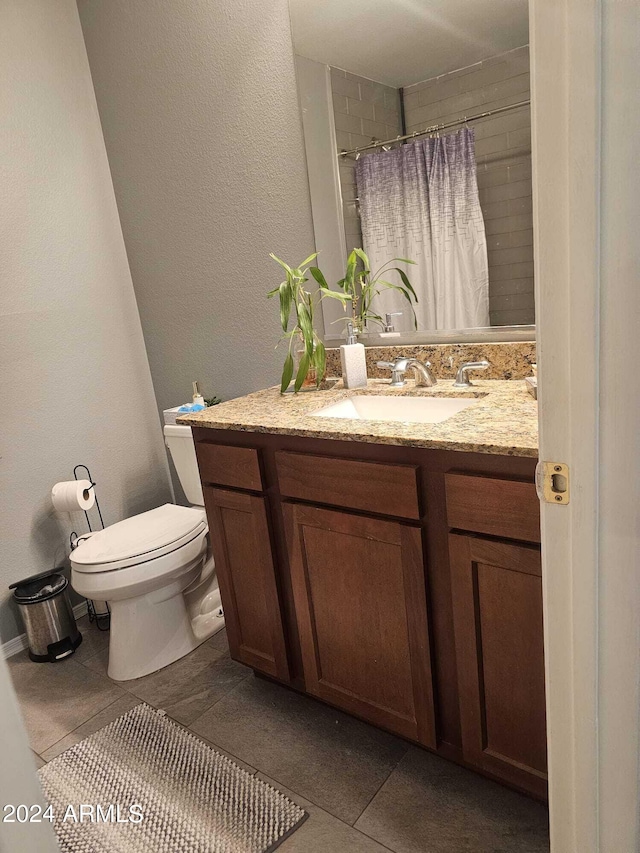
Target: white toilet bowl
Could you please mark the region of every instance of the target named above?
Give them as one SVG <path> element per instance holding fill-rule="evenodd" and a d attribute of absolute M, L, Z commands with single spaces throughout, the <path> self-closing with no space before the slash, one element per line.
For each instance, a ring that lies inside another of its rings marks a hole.
<path fill-rule="evenodd" d="M 108 673 L 113 680 L 124 681 L 143 676 L 168 665 L 191 651 L 223 626 L 213 560 L 208 558 L 208 530 L 203 509 L 166 505 L 115 524 L 81 542 L 71 555 L 72 585 L 76 591 L 88 598 L 108 601 L 111 609 L 111 628 Z"/>
<path fill-rule="evenodd" d="M 164 667 L 192 651 L 201 643 L 224 627 L 224 619 L 213 559 L 210 554 L 208 529 L 191 428 L 173 425 L 165 427 L 165 436 L 186 496 L 196 506 L 186 507 L 168 504 L 124 520 L 80 539 L 71 556 L 71 584 L 77 592 L 90 599 L 108 602 L 111 612 L 108 674 L 113 680 L 124 681 L 141 677 Z"/>

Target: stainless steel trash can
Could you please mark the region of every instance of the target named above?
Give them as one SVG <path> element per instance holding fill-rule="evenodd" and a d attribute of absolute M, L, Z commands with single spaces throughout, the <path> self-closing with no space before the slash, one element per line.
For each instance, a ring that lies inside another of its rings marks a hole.
<path fill-rule="evenodd" d="M 65 658 L 73 654 L 82 641 L 82 636 L 78 630 L 68 596 L 67 588 L 69 583 L 64 574 L 45 572 L 11 584 L 9 588 L 14 590 L 14 599 L 21 613 L 25 626 L 31 660 L 38 662 L 54 662 Z"/>

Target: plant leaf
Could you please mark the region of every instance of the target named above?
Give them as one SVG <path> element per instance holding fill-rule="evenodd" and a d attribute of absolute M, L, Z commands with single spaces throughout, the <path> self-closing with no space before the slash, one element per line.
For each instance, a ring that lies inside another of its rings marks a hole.
<path fill-rule="evenodd" d="M 288 282 L 282 282 L 279 288 L 280 298 L 280 316 L 282 328 L 284 332 L 287 332 L 290 317 L 292 296 L 291 289 Z"/>
<path fill-rule="evenodd" d="M 303 261 L 299 266 L 301 268 L 305 267 L 308 264 L 312 261 L 318 256 L 318 252 L 315 252 Z"/>
<path fill-rule="evenodd" d="M 305 350 L 309 357 L 313 354 L 313 340 L 314 334 L 312 321 L 307 306 L 301 302 L 297 307 L 298 320 L 303 336 L 305 346 Z"/>
<path fill-rule="evenodd" d="M 287 389 L 292 379 L 294 366 L 292 354 L 289 352 L 285 360 L 281 380 L 281 387 L 280 391 L 282 395 Z"/>
<path fill-rule="evenodd" d="M 361 249 L 355 247 L 354 251 L 359 259 L 362 261 L 366 271 L 370 271 L 370 263 L 368 257 L 365 252 Z"/>
<path fill-rule="evenodd" d="M 404 258 L 395 258 L 391 260 L 393 261 L 398 261 L 409 264 L 416 265 L 417 263 L 416 261 Z"/>
<path fill-rule="evenodd" d="M 276 256 L 272 253 L 270 253 L 270 257 L 283 267 L 285 270 L 289 275 L 293 275 L 292 269 L 283 261 Z"/>
<path fill-rule="evenodd" d="M 310 358 L 306 350 L 302 355 L 299 365 L 294 385 L 295 392 L 299 391 L 308 373 L 310 362 Z"/>
<path fill-rule="evenodd" d="M 355 296 L 355 275 L 358 258 L 355 248 L 350 254 L 348 258 L 345 278 L 346 288 L 352 297 Z"/>
<path fill-rule="evenodd" d="M 326 290 L 322 289 L 322 298 L 326 297 L 338 299 L 345 307 L 350 302 L 350 298 L 348 295 L 327 289 Z"/>
<path fill-rule="evenodd" d="M 309 271 L 321 288 L 329 290 L 328 284 L 324 275 L 318 267 L 310 267 Z"/>
<path fill-rule="evenodd" d="M 416 294 L 406 274 L 403 270 L 399 268 L 395 268 L 402 280 L 404 285 L 407 289 L 413 296 L 417 304 L 418 299 Z"/>
<path fill-rule="evenodd" d="M 385 285 L 385 288 L 395 290 L 401 293 L 404 297 L 411 305 L 412 301 L 412 297 L 410 293 L 401 285 L 397 285 L 387 281 L 379 280 L 379 283 Z M 379 296 L 379 292 L 375 294 Z"/>
<path fill-rule="evenodd" d="M 323 379 L 326 367 L 326 351 L 323 342 L 319 340 L 317 340 L 313 356 L 313 362 L 316 368 L 317 374 L 317 387 L 319 387 Z"/>

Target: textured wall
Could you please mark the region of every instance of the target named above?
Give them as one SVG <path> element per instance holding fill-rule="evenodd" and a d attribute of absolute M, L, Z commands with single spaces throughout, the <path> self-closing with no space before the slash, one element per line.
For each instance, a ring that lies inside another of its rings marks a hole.
<path fill-rule="evenodd" d="M 65 557 L 72 519 L 54 514 L 49 492 L 56 481 L 71 479 L 74 464 L 88 463 L 97 482 L 106 524 L 170 500 L 166 458 L 155 407 L 155 400 L 77 12 L 74 0 L 0 0 L 0 113 L 3 122 L 0 137 L 0 359 L 1 436 L 0 441 L 0 639 L 5 642 L 22 632 L 5 586 L 26 575 L 55 567 Z M 77 530 L 86 530 L 82 513 L 72 520 Z"/>
<path fill-rule="evenodd" d="M 530 324 L 534 322 L 532 193 L 531 172 L 531 129 L 529 108 L 523 108 L 474 123 L 480 197 L 487 237 L 490 285 L 490 309 L 492 325 Z M 404 90 L 406 127 L 408 133 L 433 125 L 504 106 L 529 98 L 529 48 L 524 46 L 471 66 L 408 87 Z"/>
<path fill-rule="evenodd" d="M 314 244 L 288 13 L 287 0 L 135 0 L 77 0 L 158 402 L 162 408 L 177 404 L 189 397 L 191 379 L 199 379 L 205 395 L 215 392 L 227 399 L 279 381 L 283 356 L 273 351 L 279 332 L 277 304 L 265 300 L 265 292 L 281 280 L 268 252 L 297 263 L 313 250 Z"/>

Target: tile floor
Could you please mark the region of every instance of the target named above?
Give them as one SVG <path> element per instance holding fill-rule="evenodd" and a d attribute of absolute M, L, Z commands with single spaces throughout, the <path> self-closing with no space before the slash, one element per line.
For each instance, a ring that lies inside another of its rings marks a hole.
<path fill-rule="evenodd" d="M 310 699 L 253 676 L 252 671 L 230 659 L 224 631 L 208 641 L 190 655 L 159 672 L 132 682 L 114 683 L 106 675 L 108 635 L 88 624 L 86 617 L 79 622 L 84 641 L 74 656 L 55 665 L 31 663 L 24 651 L 8 661 L 38 767 L 142 701 L 160 709 L 252 773 L 256 773 L 308 810 L 310 817 L 279 849 L 283 853 L 385 853 L 548 853 L 547 812 L 543 806 L 379 730 Z"/>

